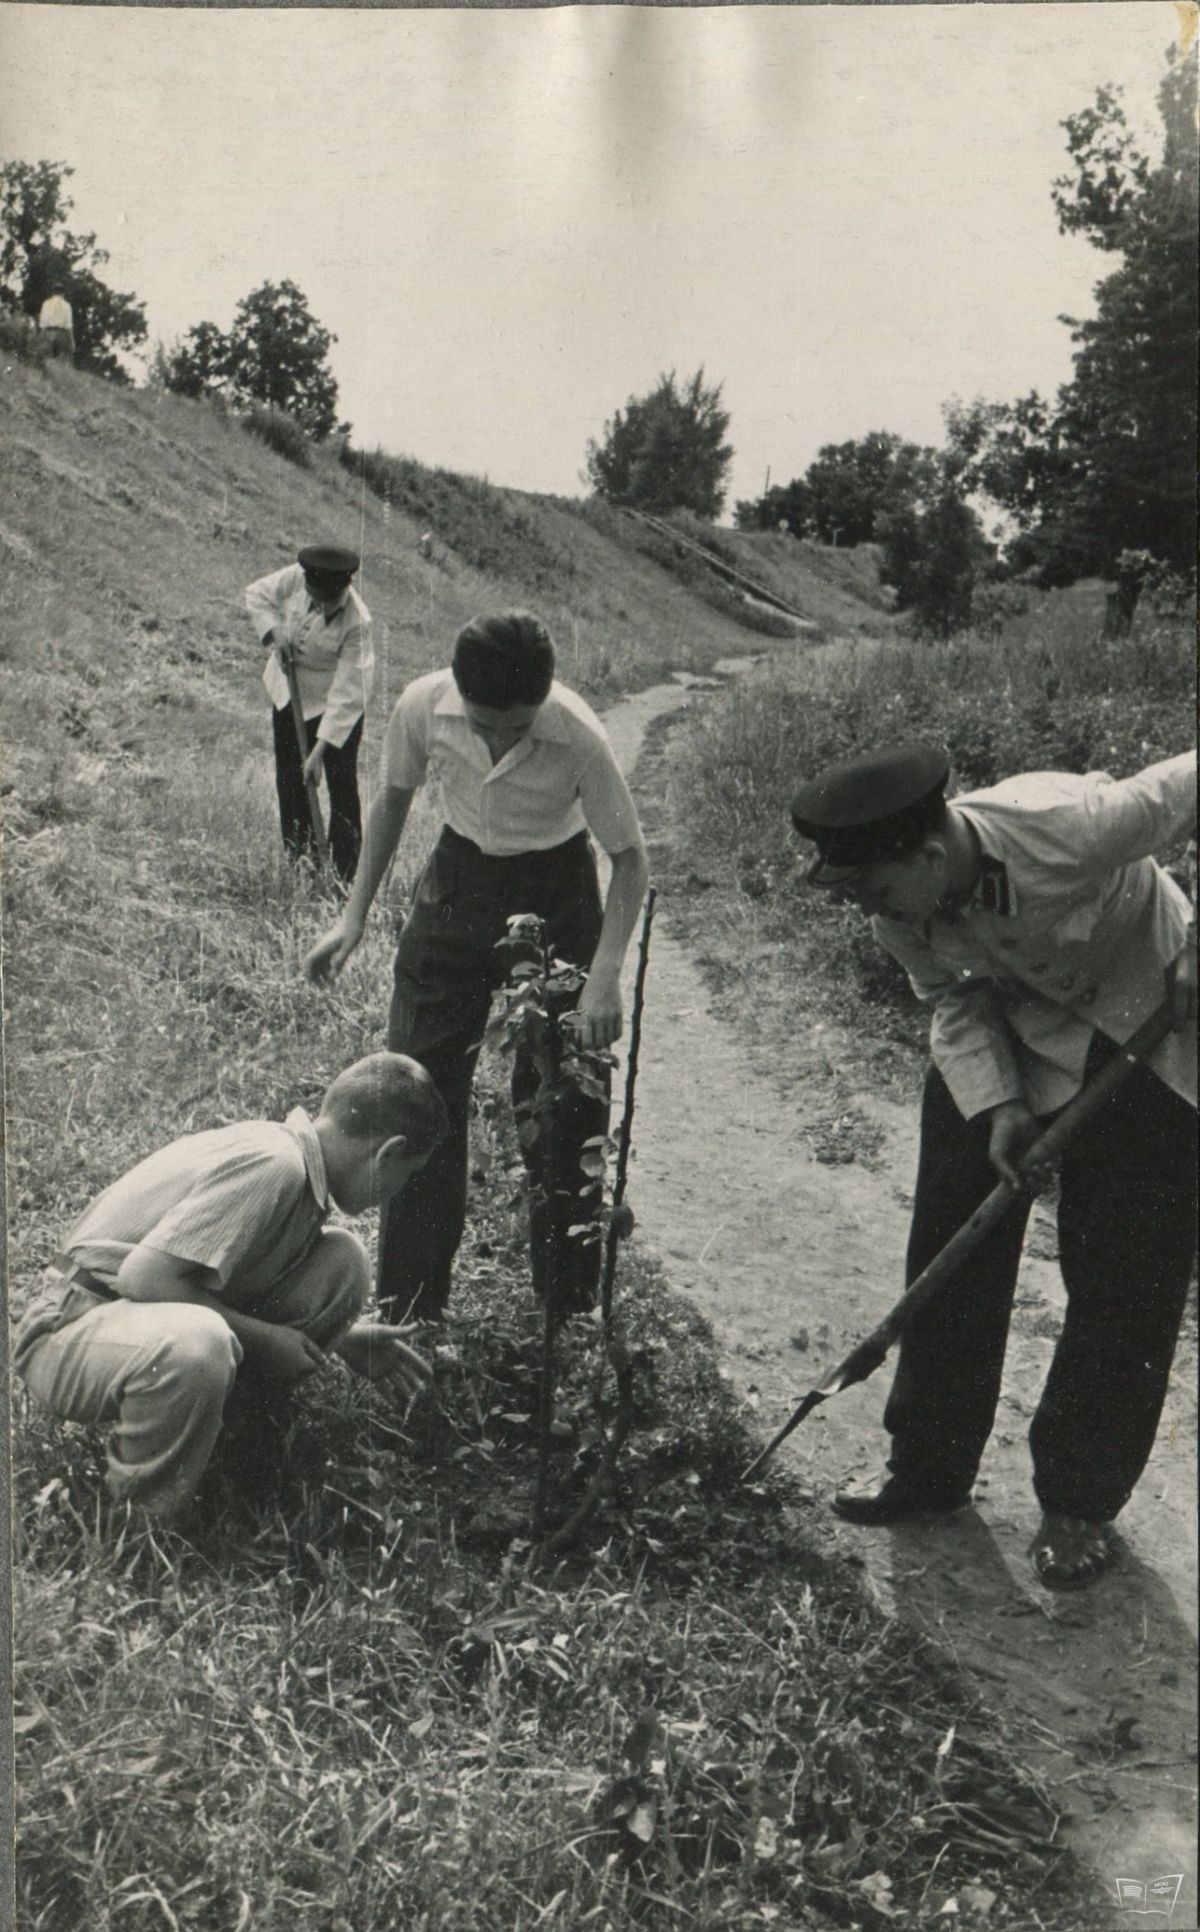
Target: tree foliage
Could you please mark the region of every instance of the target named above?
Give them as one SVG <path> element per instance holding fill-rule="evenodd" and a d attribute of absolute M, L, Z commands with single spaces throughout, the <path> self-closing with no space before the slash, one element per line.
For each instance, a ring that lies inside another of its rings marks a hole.
<path fill-rule="evenodd" d="M 1080 233 L 1118 264 L 1096 287 L 1094 316 L 1068 320 L 1076 347 L 1073 376 L 1051 404 L 1034 393 L 1013 403 L 952 405 L 947 430 L 966 488 L 984 490 L 1012 516 L 1018 532 L 1009 552 L 1014 565 L 1034 568 L 1045 583 L 1064 583 L 1090 571 L 1113 575 L 1122 550 L 1140 548 L 1183 572 L 1194 567 L 1196 520 L 1195 488 L 1198 188 L 1195 60 L 1178 60 L 1172 54 L 1158 97 L 1165 139 L 1161 161 L 1152 166 L 1128 127 L 1118 88 L 1101 88 L 1093 105 L 1064 122 L 1073 170 L 1053 183 L 1053 197 L 1063 232 Z"/>
<path fill-rule="evenodd" d="M 908 499 L 927 493 L 941 478 L 937 452 L 907 442 L 891 432 L 874 431 L 859 440 L 823 446 L 801 479 L 767 490 L 759 500 L 737 504 L 734 518 L 742 528 L 785 529 L 797 537 L 808 537 L 840 548 L 876 539 L 881 516 Z"/>
<path fill-rule="evenodd" d="M 74 170 L 64 163 L 44 160 L 36 163 L 13 161 L 0 165 L 0 304 L 35 318 L 48 294 L 59 289 L 73 308 L 76 366 L 122 384 L 131 381 L 118 353 L 144 341 L 148 333 L 143 304 L 131 294 L 114 290 L 98 272 L 110 258 L 96 243 L 95 233 L 76 234 L 65 225 L 74 205 L 64 186 Z"/>
<path fill-rule="evenodd" d="M 880 575 L 896 589 L 897 609 L 910 611 L 919 629 L 944 638 L 970 624 L 976 583 L 981 569 L 992 556 L 976 513 L 964 499 L 950 476 L 946 473 L 924 502 L 916 493 L 897 499 L 879 518 L 877 533 L 884 549 Z"/>
<path fill-rule="evenodd" d="M 990 554 L 977 514 L 962 494 L 960 463 L 938 451 L 907 442 L 891 432 L 876 431 L 861 439 L 823 447 L 802 478 L 766 491 L 758 501 L 738 503 L 734 517 L 743 528 L 781 529 L 839 547 L 874 541 L 882 546 L 881 576 L 896 590 L 897 609 L 910 611 L 920 629 L 943 636 L 969 622 L 976 574 Z"/>
<path fill-rule="evenodd" d="M 642 398 L 630 398 L 605 426 L 603 440 L 588 444 L 587 474 L 597 494 L 615 502 L 658 512 L 686 508 L 705 518 L 715 518 L 722 508 L 733 447 L 725 440 L 731 418 L 721 406 L 721 384 L 706 386 L 702 367 L 680 386 L 674 372 L 660 377 L 654 389 Z"/>
<path fill-rule="evenodd" d="M 336 337 L 316 321 L 301 290 L 289 279 L 276 284 L 267 281 L 240 301 L 228 334 L 209 321 L 198 322 L 161 360 L 162 379 L 170 390 L 193 397 L 221 395 L 241 409 L 258 403 L 291 417 L 313 441 L 324 440 L 337 425 L 337 383 L 327 359 Z"/>

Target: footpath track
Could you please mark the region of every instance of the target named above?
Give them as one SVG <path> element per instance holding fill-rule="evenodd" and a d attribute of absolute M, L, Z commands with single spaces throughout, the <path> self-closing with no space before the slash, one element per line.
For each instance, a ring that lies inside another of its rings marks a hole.
<path fill-rule="evenodd" d="M 1023 1262 L 998 1418 L 971 1509 L 946 1522 L 867 1532 L 839 1523 L 827 1504 L 846 1476 L 880 1466 L 887 1451 L 880 1421 L 890 1368 L 817 1410 L 778 1452 L 811 1497 L 814 1532 L 863 1566 L 866 1583 L 884 1609 L 934 1634 L 955 1655 L 1053 1790 L 1063 1813 L 1062 1833 L 1113 1898 L 1112 1919 L 1088 1932 L 1130 1925 L 1130 1912 L 1117 1904 L 1117 1881 L 1182 1875 L 1171 1931 L 1197 1926 L 1195 1813 L 1196 1357 L 1194 1337 L 1182 1344 L 1156 1448 L 1142 1483 L 1121 1518 L 1119 1563 L 1092 1590 L 1052 1594 L 1034 1580 L 1027 1551 L 1039 1517 L 1031 1486 L 1026 1432 L 1060 1323 L 1063 1298 L 1058 1266 L 1030 1255 Z M 819 1165 L 798 1129 L 808 1110 L 802 1077 L 786 1084 L 758 1068 L 733 1026 L 715 1015 L 700 970 L 671 929 L 669 897 L 659 903 L 650 962 L 629 1197 L 637 1211 L 640 1237 L 711 1320 L 732 1383 L 755 1409 L 765 1440 L 808 1387 L 880 1319 L 899 1293 L 917 1141 L 916 1109 L 857 1092 L 854 1103 L 883 1133 L 873 1168 Z M 702 697 L 682 679 L 621 700 L 604 719 L 636 794 L 644 790 L 637 763 L 650 723 Z M 810 1026 L 799 1002 L 795 1025 Z"/>

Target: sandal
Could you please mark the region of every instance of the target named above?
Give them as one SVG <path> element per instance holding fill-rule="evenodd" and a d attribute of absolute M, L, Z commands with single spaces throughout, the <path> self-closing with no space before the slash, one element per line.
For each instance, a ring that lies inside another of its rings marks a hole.
<path fill-rule="evenodd" d="M 1045 1512 L 1033 1548 L 1033 1567 L 1039 1579 L 1048 1586 L 1060 1588 L 1079 1587 L 1092 1581 L 1109 1565 L 1115 1554 L 1107 1524 L 1093 1522 L 1071 1515 Z"/>

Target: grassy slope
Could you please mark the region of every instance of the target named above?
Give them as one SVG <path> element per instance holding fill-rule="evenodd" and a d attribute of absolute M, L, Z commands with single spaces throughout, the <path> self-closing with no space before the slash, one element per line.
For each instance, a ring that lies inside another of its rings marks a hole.
<path fill-rule="evenodd" d="M 513 1155 L 486 1084 L 476 1149 L 480 1185 L 436 1402 L 405 1418 L 334 1374 L 297 1398 L 298 1419 L 229 1436 L 208 1488 L 197 1542 L 100 1532 L 95 1438 L 17 1405 L 18 1694 L 24 1927 L 352 1932 L 561 1924 L 828 1925 L 932 1920 L 953 1893 L 963 1922 L 991 1910 L 1031 1927 L 1072 1921 L 1041 1801 L 955 1674 L 910 1636 L 877 1620 L 850 1575 L 823 1566 L 783 1488 L 740 1491 L 732 1479 L 748 1447 L 702 1325 L 635 1254 L 624 1270 L 628 1319 L 639 1357 L 638 1429 L 600 1559 L 547 1574 L 490 1546 L 528 1512 L 530 1379 L 537 1350 L 511 1200 Z M 432 569 L 415 550 L 425 520 L 366 498 L 332 461 L 301 475 L 203 408 L 10 368 L 0 378 L 9 484 L 0 535 L 6 617 L 0 675 L 8 723 L 6 905 L 12 1280 L 17 1306 L 75 1210 L 116 1171 L 177 1132 L 316 1099 L 331 1071 L 379 1040 L 391 947 L 383 918 L 332 994 L 304 988 L 297 962 L 327 911 L 279 859 L 257 653 L 239 608 L 241 586 L 317 530 L 362 543 L 388 693 L 445 654 L 456 624 L 475 608 L 536 596 L 564 644 L 564 669 L 595 695 L 745 647 L 744 635 L 571 510 L 444 479 L 417 479 L 444 507 Z M 445 528 L 479 524 L 489 505 L 510 566 L 484 576 L 446 546 Z M 584 1459 L 593 1427 L 587 1326 L 567 1347 L 563 1405 L 577 1414 Z M 569 596 L 552 596 L 546 558 L 566 552 Z M 396 885 L 402 897 L 422 840 L 419 826 Z"/>

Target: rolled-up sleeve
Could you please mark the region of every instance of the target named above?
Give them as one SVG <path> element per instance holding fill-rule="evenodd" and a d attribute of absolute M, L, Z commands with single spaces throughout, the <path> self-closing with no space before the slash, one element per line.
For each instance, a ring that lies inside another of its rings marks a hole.
<path fill-rule="evenodd" d="M 344 744 L 357 720 L 366 711 L 374 670 L 374 657 L 370 639 L 370 619 L 355 617 L 347 623 L 336 666 L 325 701 L 318 737 L 335 748 Z"/>
<path fill-rule="evenodd" d="M 579 784 L 579 800 L 589 829 L 605 852 L 611 856 L 640 844 L 642 837 L 636 806 L 610 745 L 606 739 L 592 755 L 581 776 Z"/>
<path fill-rule="evenodd" d="M 282 623 L 285 600 L 303 579 L 303 573 L 299 565 L 293 565 L 263 577 L 249 585 L 244 593 L 244 604 L 260 640 Z"/>
<path fill-rule="evenodd" d="M 965 983 L 914 931 L 900 922 L 876 918 L 871 923 L 877 940 L 903 965 L 918 1000 L 933 1007 L 930 1034 L 931 1055 L 964 1118 L 970 1118 L 1004 1102 L 1025 1097 L 1013 1035 L 994 984 L 983 978 Z"/>

